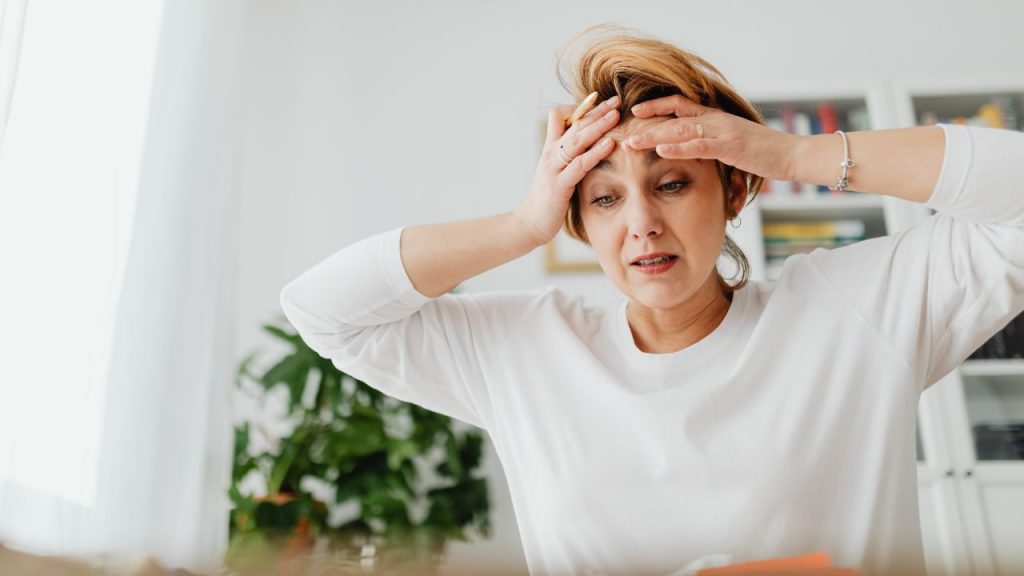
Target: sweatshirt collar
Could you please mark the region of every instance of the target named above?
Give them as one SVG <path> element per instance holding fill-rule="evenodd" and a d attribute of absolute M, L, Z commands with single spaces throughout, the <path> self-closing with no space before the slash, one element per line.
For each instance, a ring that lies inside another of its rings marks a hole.
<path fill-rule="evenodd" d="M 748 291 L 745 287 L 733 292 L 733 300 L 722 322 L 709 334 L 697 342 L 679 351 L 659 354 L 643 352 L 636 345 L 627 318 L 628 299 L 623 300 L 618 306 L 616 312 L 616 339 L 618 346 L 623 352 L 628 362 L 633 366 L 647 371 L 668 372 L 693 366 L 709 359 L 720 351 L 739 333 L 741 320 L 747 307 Z"/>

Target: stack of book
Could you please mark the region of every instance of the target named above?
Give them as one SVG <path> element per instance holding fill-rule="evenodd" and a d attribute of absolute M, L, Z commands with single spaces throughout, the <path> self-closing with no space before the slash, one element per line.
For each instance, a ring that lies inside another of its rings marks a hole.
<path fill-rule="evenodd" d="M 1024 460 L 1024 422 L 1014 422 L 1001 424 L 981 424 L 973 427 L 977 460 Z"/>
<path fill-rule="evenodd" d="M 969 356 L 970 359 L 1024 359 L 1024 314 L 1017 317 Z"/>
<path fill-rule="evenodd" d="M 815 113 L 802 112 L 793 106 L 782 106 L 777 114 L 766 115 L 765 119 L 768 126 L 778 131 L 799 135 L 832 134 L 837 130 L 850 131 L 866 130 L 870 129 L 867 107 L 857 107 L 842 113 L 831 103 L 823 102 L 817 106 Z M 820 194 L 845 194 L 858 193 L 853 191 L 842 193 L 834 192 L 826 186 L 792 181 L 767 180 L 759 193 L 776 196 L 797 197 L 814 197 Z"/>
<path fill-rule="evenodd" d="M 819 247 L 830 249 L 853 243 L 865 239 L 865 223 L 861 220 L 841 220 L 811 221 L 795 222 L 766 222 L 763 227 L 766 261 L 766 276 L 770 281 L 778 278 L 786 258 L 794 254 L 809 253 Z"/>
<path fill-rule="evenodd" d="M 1024 117 L 1016 110 L 1012 98 L 1008 95 L 996 95 L 991 97 L 990 102 L 980 106 L 973 116 L 942 117 L 937 112 L 929 110 L 924 111 L 920 117 L 920 125 L 932 125 L 939 123 L 998 128 L 1004 128 L 1016 130 L 1024 130 Z"/>

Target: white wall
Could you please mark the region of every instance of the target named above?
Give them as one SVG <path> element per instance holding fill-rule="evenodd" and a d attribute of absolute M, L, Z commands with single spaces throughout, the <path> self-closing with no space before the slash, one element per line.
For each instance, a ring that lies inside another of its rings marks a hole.
<path fill-rule="evenodd" d="M 528 190 L 540 144 L 546 107 L 568 101 L 554 74 L 554 52 L 574 33 L 593 23 L 611 22 L 638 28 L 705 56 L 744 94 L 838 86 L 888 86 L 890 82 L 980 76 L 1024 84 L 1024 3 L 1014 1 L 930 2 L 785 0 L 769 1 L 521 2 L 506 6 L 493 2 L 352 2 L 317 0 L 249 0 L 242 136 L 242 186 L 237 327 L 238 359 L 254 347 L 267 347 L 257 326 L 278 312 L 278 293 L 286 282 L 334 251 L 361 238 L 399 226 L 464 219 L 512 210 Z M 463 290 L 526 289 L 555 284 L 601 303 L 619 296 L 601 274 L 557 278 L 544 274 L 542 250 L 466 282 Z M 491 449 L 486 462 L 492 485 L 494 539 L 484 544 L 454 546 L 452 564 L 463 567 L 475 561 L 525 568 L 506 482 Z"/>

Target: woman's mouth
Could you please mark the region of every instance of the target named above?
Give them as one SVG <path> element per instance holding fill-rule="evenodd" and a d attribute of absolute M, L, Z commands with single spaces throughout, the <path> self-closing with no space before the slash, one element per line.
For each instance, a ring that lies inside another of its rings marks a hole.
<path fill-rule="evenodd" d="M 653 275 L 665 272 L 673 267 L 678 258 L 675 256 L 666 256 L 647 261 L 639 261 L 630 265 L 634 267 L 644 274 Z"/>

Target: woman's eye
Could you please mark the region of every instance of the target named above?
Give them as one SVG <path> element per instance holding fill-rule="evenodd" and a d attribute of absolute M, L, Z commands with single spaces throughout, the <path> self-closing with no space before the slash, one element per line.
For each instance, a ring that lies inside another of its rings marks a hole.
<path fill-rule="evenodd" d="M 678 191 L 687 186 L 690 183 L 687 181 L 677 181 L 671 182 L 661 185 L 658 189 L 664 189 L 671 187 L 665 191 L 671 192 Z"/>
<path fill-rule="evenodd" d="M 660 190 L 669 193 L 679 192 L 691 183 L 688 181 L 674 181 L 662 185 L 657 188 Z M 614 197 L 610 196 L 601 196 L 593 199 L 588 203 L 604 208 L 609 208 L 614 202 Z"/>

